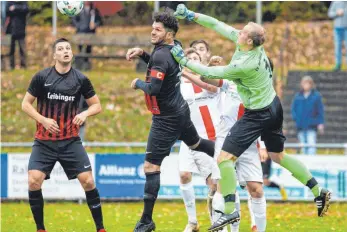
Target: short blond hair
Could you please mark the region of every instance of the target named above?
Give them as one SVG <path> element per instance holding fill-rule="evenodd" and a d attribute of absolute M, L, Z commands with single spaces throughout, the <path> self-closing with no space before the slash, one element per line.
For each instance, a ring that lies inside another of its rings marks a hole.
<path fill-rule="evenodd" d="M 253 47 L 257 47 L 264 44 L 265 40 L 266 40 L 265 35 L 265 29 L 260 25 L 256 23 L 252 22 L 248 23 L 253 26 L 254 29 L 250 32 L 248 37 L 253 40 Z"/>

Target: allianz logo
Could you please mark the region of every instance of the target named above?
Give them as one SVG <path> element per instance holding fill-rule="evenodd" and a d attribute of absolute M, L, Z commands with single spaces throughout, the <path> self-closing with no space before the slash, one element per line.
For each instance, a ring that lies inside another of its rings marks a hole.
<path fill-rule="evenodd" d="M 104 165 L 100 165 L 99 173 L 99 176 L 132 176 L 134 177 L 138 176 L 141 178 L 145 178 L 144 172 L 143 169 L 143 164 L 139 165 L 138 167 L 134 166 L 122 166 L 106 164 Z"/>

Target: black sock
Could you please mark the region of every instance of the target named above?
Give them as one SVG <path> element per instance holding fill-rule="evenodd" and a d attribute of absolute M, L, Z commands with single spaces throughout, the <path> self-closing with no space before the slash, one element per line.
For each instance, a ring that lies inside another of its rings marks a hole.
<path fill-rule="evenodd" d="M 280 186 L 277 184 L 271 181 L 269 185 L 267 186 L 272 188 L 276 188 L 280 189 Z"/>
<path fill-rule="evenodd" d="M 39 229 L 45 230 L 44 221 L 44 216 L 43 212 L 44 204 L 42 192 L 41 188 L 40 190 L 34 191 L 30 191 L 29 189 L 29 201 L 31 209 L 37 228 L 37 230 L 41 230 Z"/>
<path fill-rule="evenodd" d="M 203 152 L 212 157 L 214 157 L 214 152 L 215 142 L 210 140 L 204 139 L 201 138 L 200 141 L 199 145 L 194 149 L 191 150 L 193 150 Z"/>
<path fill-rule="evenodd" d="M 141 222 L 147 224 L 148 224 L 152 221 L 152 217 L 154 205 L 160 188 L 160 170 L 156 172 L 146 173 L 146 181 L 144 191 L 144 210 L 141 218 Z"/>
<path fill-rule="evenodd" d="M 96 187 L 94 190 L 88 191 L 85 192 L 87 201 L 87 203 L 92 214 L 97 230 L 102 229 L 104 228 L 103 224 L 103 220 L 101 204 L 99 193 Z"/>

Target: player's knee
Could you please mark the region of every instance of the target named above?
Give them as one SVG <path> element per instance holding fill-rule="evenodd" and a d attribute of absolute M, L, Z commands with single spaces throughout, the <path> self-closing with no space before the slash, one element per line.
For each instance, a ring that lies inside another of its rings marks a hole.
<path fill-rule="evenodd" d="M 144 166 L 144 171 L 145 173 L 156 172 L 160 171 L 160 166 L 153 164 L 149 162 L 145 161 Z"/>
<path fill-rule="evenodd" d="M 28 180 L 29 190 L 33 191 L 40 190 L 42 185 L 42 181 L 40 177 L 35 176 L 31 175 L 30 174 Z"/>
<path fill-rule="evenodd" d="M 283 159 L 284 153 L 282 152 L 278 153 L 270 152 L 268 153 L 272 161 L 273 161 L 278 164 L 280 164 L 281 160 Z"/>
<path fill-rule="evenodd" d="M 247 188 L 252 198 L 259 198 L 263 197 L 264 194 L 262 184 L 260 183 L 247 183 Z"/>
<path fill-rule="evenodd" d="M 224 161 L 229 160 L 231 160 L 235 162 L 237 159 L 237 157 L 227 152 L 223 151 L 221 151 L 221 152 L 217 159 L 217 163 L 219 164 Z"/>
<path fill-rule="evenodd" d="M 193 175 L 189 172 L 180 172 L 180 181 L 182 184 L 186 184 L 190 182 L 191 182 L 192 176 Z"/>
<path fill-rule="evenodd" d="M 94 189 L 95 188 L 95 184 L 93 179 L 92 177 L 88 177 L 82 181 L 81 182 L 82 186 L 85 191 L 89 191 Z"/>

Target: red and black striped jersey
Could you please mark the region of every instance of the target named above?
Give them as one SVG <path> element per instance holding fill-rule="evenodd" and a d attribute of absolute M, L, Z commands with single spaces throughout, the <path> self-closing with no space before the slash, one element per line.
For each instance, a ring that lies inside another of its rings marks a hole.
<path fill-rule="evenodd" d="M 182 73 L 180 65 L 175 61 L 170 51 L 173 46 L 165 44 L 157 44 L 150 55 L 144 52 L 141 57 L 148 64 L 147 68 L 146 79 L 145 81 L 139 80 L 136 83 L 136 87 L 142 89 L 145 93 L 145 99 L 148 110 L 157 116 L 170 116 L 175 115 L 188 109 L 188 105 L 181 95 L 180 89 L 181 73 Z"/>
<path fill-rule="evenodd" d="M 35 136 L 35 138 L 42 140 L 62 140 L 74 137 L 78 137 L 80 127 L 72 123 L 73 119 L 77 114 L 81 96 L 83 96 L 87 99 L 93 97 L 95 93 L 93 86 L 88 78 L 76 69 L 72 68 L 67 73 L 63 74 L 58 73 L 54 66 L 53 67 L 45 69 L 35 74 L 31 81 L 30 85 L 27 91 L 32 95 L 37 98 L 37 111 L 45 117 L 54 119 L 60 127 L 60 133 L 56 134 L 51 133 L 43 127 L 43 125 L 37 122 L 37 130 Z"/>

